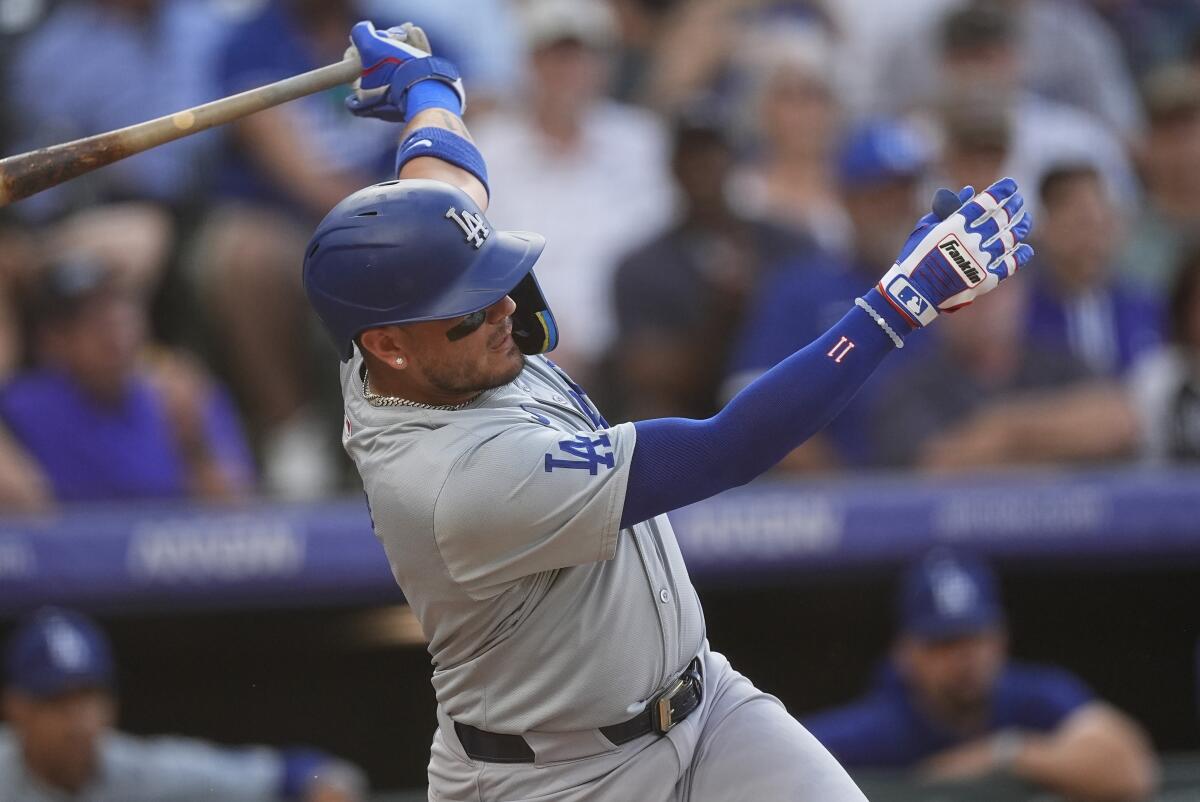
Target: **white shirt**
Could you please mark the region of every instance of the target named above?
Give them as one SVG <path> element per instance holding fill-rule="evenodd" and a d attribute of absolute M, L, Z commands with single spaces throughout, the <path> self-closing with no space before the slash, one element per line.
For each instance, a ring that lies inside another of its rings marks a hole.
<path fill-rule="evenodd" d="M 1017 102 L 1009 154 L 1005 173 L 1016 179 L 1026 201 L 1026 209 L 1036 214 L 1040 205 L 1038 196 L 1040 181 L 1048 171 L 1060 166 L 1088 165 L 1094 168 L 1104 180 L 1111 198 L 1119 207 L 1128 212 L 1137 208 L 1140 189 L 1124 146 L 1097 118 L 1077 108 L 1045 99 L 1032 93 L 1024 93 Z"/>
<path fill-rule="evenodd" d="M 1192 378 L 1192 371 L 1187 354 L 1179 347 L 1165 346 L 1141 356 L 1131 367 L 1126 384 L 1141 430 L 1141 453 L 1145 462 L 1163 464 L 1171 461 L 1173 448 L 1181 437 L 1197 441 L 1195 432 L 1200 432 L 1200 421 L 1191 410 L 1175 411 L 1173 407 L 1182 389 Z"/>
<path fill-rule="evenodd" d="M 1022 87 L 1054 100 L 1082 110 L 1118 137 L 1134 137 L 1144 127 L 1138 94 L 1117 37 L 1089 4 L 1043 0 L 1029 0 L 1005 6 L 1015 19 Z M 935 104 L 939 90 L 939 30 L 945 14 L 965 4 L 962 0 L 916 0 L 887 4 L 874 0 L 841 0 L 848 40 L 843 57 L 866 59 L 851 66 L 859 82 L 854 97 L 856 111 L 887 110 L 898 113 L 917 105 Z M 862 91 L 864 71 L 875 70 L 866 92 Z M 867 14 L 854 14 L 856 7 L 872 6 Z"/>
<path fill-rule="evenodd" d="M 473 126 L 473 134 L 487 162 L 492 195 L 487 217 L 500 229 L 536 231 L 547 238 L 547 247 L 534 270 L 560 327 L 560 347 L 554 358 L 567 368 L 596 361 L 613 338 L 615 326 L 612 287 L 616 266 L 624 255 L 664 227 L 673 215 L 673 184 L 667 171 L 666 134 L 658 120 L 647 112 L 605 100 L 593 106 L 584 125 L 582 139 L 571 152 L 558 152 L 526 113 L 496 115 Z"/>

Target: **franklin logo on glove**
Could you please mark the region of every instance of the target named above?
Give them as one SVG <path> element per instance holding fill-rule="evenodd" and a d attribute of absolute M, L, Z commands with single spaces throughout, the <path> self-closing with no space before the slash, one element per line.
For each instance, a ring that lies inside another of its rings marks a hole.
<path fill-rule="evenodd" d="M 982 280 L 981 271 L 961 253 L 962 245 L 952 236 L 939 244 L 939 249 L 943 251 L 946 255 L 958 268 L 963 275 L 972 285 L 977 284 Z"/>

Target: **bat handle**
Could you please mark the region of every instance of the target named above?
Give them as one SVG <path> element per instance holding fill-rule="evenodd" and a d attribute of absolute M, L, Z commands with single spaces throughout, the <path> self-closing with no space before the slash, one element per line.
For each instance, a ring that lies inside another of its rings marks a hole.
<path fill-rule="evenodd" d="M 351 82 L 361 74 L 361 63 L 356 51 L 350 51 L 342 61 L 273 83 L 152 120 L 105 133 L 13 156 L 0 160 L 0 207 L 4 206 L 81 175 L 162 144 L 230 122 L 295 99 Z"/>

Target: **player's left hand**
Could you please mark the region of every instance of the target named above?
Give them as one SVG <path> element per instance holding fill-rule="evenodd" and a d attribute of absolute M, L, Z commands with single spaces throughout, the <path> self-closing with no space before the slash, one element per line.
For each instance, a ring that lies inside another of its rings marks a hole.
<path fill-rule="evenodd" d="M 879 282 L 878 289 L 917 326 L 928 325 L 942 311 L 953 311 L 967 305 L 1011 276 L 1033 256 L 1033 248 L 1024 242 L 1032 229 L 1033 219 L 1024 209 L 1024 202 L 1015 181 L 1006 177 L 977 195 L 970 186 L 956 194 L 948 190 L 939 190 L 934 199 L 932 213 L 922 218 L 904 246 L 896 263 Z"/>
<path fill-rule="evenodd" d="M 453 87 L 465 109 L 465 91 L 457 69 L 450 61 L 433 56 L 428 38 L 422 29 L 410 23 L 380 31 L 370 21 L 361 21 L 353 27 L 350 36 L 352 44 L 349 52 L 357 50 L 362 64 L 362 74 L 354 85 L 355 93 L 346 99 L 347 108 L 355 115 L 402 123 L 406 121 L 406 102 L 409 89 L 419 81 L 438 80 Z"/>

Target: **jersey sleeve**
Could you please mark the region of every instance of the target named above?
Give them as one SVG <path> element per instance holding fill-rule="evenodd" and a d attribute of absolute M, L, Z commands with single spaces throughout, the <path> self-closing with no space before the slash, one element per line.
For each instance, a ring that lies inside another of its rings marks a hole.
<path fill-rule="evenodd" d="M 434 507 L 434 531 L 438 547 L 449 574 L 473 598 L 479 600 L 495 596 L 523 577 L 555 569 L 611 559 L 615 553 L 636 432 L 630 423 L 596 431 L 567 432 L 532 423 L 510 427 L 473 445 L 457 458 L 439 493 Z"/>

